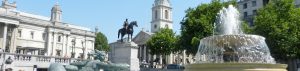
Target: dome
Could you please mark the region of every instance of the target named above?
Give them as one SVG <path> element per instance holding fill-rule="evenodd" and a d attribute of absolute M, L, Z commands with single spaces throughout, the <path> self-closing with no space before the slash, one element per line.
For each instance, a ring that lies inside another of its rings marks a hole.
<path fill-rule="evenodd" d="M 56 4 L 52 7 L 52 11 L 62 11 L 59 5 L 57 4 Z"/>
<path fill-rule="evenodd" d="M 168 0 L 155 0 L 155 2 L 154 6 L 160 5 L 169 6 L 170 6 L 170 1 Z"/>

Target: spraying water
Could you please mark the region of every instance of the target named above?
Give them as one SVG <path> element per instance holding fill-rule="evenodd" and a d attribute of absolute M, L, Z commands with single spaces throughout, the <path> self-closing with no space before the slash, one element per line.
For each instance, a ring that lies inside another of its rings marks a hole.
<path fill-rule="evenodd" d="M 224 8 L 218 13 L 217 20 L 214 25 L 214 36 L 204 37 L 206 38 L 201 39 L 197 54 L 196 55 L 196 62 L 199 63 L 223 63 L 227 62 L 250 63 L 265 63 L 274 64 L 276 63 L 274 59 L 270 54 L 269 48 L 268 47 L 265 42 L 265 38 L 261 36 L 255 35 L 249 35 L 243 34 L 241 27 L 241 23 L 239 19 L 240 15 L 238 11 L 234 6 L 230 5 L 229 4 L 228 8 Z"/>
<path fill-rule="evenodd" d="M 239 14 L 240 15 L 238 10 L 234 7 L 231 5 L 229 5 L 228 8 L 224 8 L 218 13 L 217 20 L 214 25 L 215 25 L 214 28 L 214 32 L 215 32 L 214 34 L 226 35 L 239 34 L 243 34 L 243 33 L 240 27 L 240 23 L 241 23 L 239 19 L 240 18 Z"/>

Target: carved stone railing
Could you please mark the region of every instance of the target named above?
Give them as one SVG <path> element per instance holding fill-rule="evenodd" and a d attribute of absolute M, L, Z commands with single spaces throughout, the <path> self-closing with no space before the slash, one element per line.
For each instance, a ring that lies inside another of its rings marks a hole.
<path fill-rule="evenodd" d="M 50 62 L 51 61 L 51 57 L 38 57 L 37 60 L 39 62 Z"/>
<path fill-rule="evenodd" d="M 65 65 L 68 65 L 69 63 L 83 61 L 83 59 L 72 58 L 60 57 L 50 56 L 34 55 L 19 54 L 11 53 L 1 53 L 0 51 L 0 63 L 1 63 L 6 60 L 10 57 L 13 61 L 13 63 L 19 64 L 17 63 L 32 64 L 43 64 L 47 63 L 45 64 L 50 65 L 52 63 L 61 63 Z"/>

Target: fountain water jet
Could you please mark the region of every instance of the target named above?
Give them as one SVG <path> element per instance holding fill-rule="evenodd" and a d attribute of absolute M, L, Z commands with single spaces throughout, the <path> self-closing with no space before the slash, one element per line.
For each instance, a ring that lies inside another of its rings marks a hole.
<path fill-rule="evenodd" d="M 241 27 L 240 28 L 241 23 L 239 19 L 239 12 L 236 8 L 229 4 L 228 8 L 224 8 L 218 13 L 217 20 L 214 25 L 214 35 L 201 39 L 197 54 L 196 55 L 196 64 L 187 65 L 186 67 L 186 71 L 286 71 L 286 65 L 282 64 L 276 64 L 275 60 L 274 59 L 270 54 L 269 48 L 268 47 L 265 42 L 265 38 L 261 36 L 255 35 L 253 35 L 243 34 Z"/>

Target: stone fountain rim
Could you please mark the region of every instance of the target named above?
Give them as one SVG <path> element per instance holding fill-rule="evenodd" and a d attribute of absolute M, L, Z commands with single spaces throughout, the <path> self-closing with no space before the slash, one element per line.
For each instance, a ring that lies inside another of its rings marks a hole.
<path fill-rule="evenodd" d="M 208 68 L 238 68 L 236 67 L 240 68 L 244 68 L 242 69 L 247 68 L 283 68 L 283 69 L 287 68 L 287 65 L 285 64 L 279 64 L 263 63 L 194 63 L 196 64 L 185 65 L 185 68 L 192 69 L 198 68 L 197 69 L 205 68 L 203 69 Z"/>
<path fill-rule="evenodd" d="M 259 35 L 247 34 L 233 34 L 231 35 L 214 35 L 202 38 L 201 41 L 205 40 L 206 39 L 210 39 L 218 37 L 231 36 L 240 36 L 253 37 L 259 38 L 263 40 L 265 40 L 265 37 Z"/>

